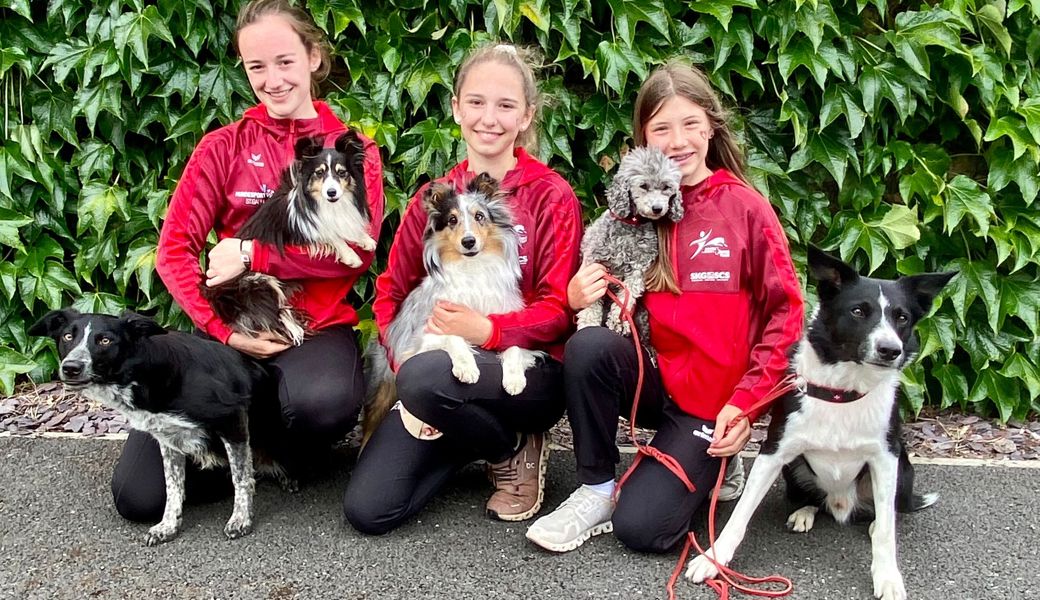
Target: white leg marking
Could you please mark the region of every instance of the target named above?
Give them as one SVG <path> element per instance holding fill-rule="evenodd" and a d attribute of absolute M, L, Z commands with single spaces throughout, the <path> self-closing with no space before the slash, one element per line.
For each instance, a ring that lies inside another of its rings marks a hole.
<path fill-rule="evenodd" d="M 253 527 L 253 509 L 252 505 L 255 488 L 255 481 L 251 451 L 248 441 L 240 443 L 232 443 L 222 438 L 221 440 L 227 452 L 234 490 L 234 505 L 233 512 L 224 529 L 225 535 L 230 539 L 235 539 L 249 534 Z"/>
<path fill-rule="evenodd" d="M 184 496 L 185 474 L 185 455 L 176 449 L 160 444 L 160 450 L 163 462 L 166 492 L 166 502 L 162 519 L 159 523 L 149 529 L 145 537 L 146 545 L 153 546 L 173 539 L 178 533 L 181 523 Z"/>
<path fill-rule="evenodd" d="M 502 385 L 506 392 L 511 395 L 517 395 L 521 393 L 526 386 L 525 368 L 523 351 L 518 347 L 514 346 L 508 348 L 498 355 L 502 364 Z"/>
<path fill-rule="evenodd" d="M 793 532 L 805 533 L 811 530 L 814 524 L 815 516 L 819 510 L 817 506 L 807 505 L 793 512 L 788 518 L 786 524 L 787 528 Z"/>
<path fill-rule="evenodd" d="M 896 456 L 883 452 L 868 460 L 871 470 L 875 510 L 875 519 L 871 530 L 872 553 L 871 573 L 872 572 L 875 597 L 884 600 L 905 600 L 906 592 L 902 576 L 898 567 L 896 555 L 895 524 L 895 498 L 897 483 L 898 460 Z"/>

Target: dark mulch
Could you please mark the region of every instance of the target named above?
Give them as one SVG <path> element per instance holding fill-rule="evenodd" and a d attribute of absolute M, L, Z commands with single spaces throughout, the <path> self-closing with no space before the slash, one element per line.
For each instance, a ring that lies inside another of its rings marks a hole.
<path fill-rule="evenodd" d="M 904 438 L 912 455 L 924 457 L 1040 460 L 1040 419 L 1003 424 L 983 417 L 946 410 L 925 409 L 916 420 L 904 425 Z M 37 386 L 26 385 L 19 388 L 13 396 L 0 399 L 0 431 L 18 435 L 30 435 L 48 432 L 76 433 L 91 436 L 127 432 L 126 419 L 117 413 L 66 391 L 60 383 L 53 382 Z M 551 431 L 552 441 L 560 447 L 572 447 L 570 429 L 565 419 Z M 767 415 L 754 424 L 748 450 L 756 450 L 765 437 L 768 420 Z M 618 444 L 632 446 L 627 423 L 623 422 L 618 432 Z M 652 437 L 653 431 L 638 429 L 635 436 L 643 444 Z"/>

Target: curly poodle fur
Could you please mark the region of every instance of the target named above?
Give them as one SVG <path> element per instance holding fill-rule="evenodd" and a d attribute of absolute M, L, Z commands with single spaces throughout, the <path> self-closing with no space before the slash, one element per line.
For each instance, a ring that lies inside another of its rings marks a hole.
<path fill-rule="evenodd" d="M 677 223 L 683 216 L 683 206 L 680 188 L 681 173 L 677 165 L 657 148 L 639 147 L 628 152 L 622 160 L 618 171 L 606 192 L 608 210 L 591 223 L 585 233 L 581 247 L 583 264 L 601 263 L 611 275 L 623 282 L 630 292 L 627 310 L 633 313 L 642 345 L 649 349 L 649 326 L 645 311 L 636 309 L 636 303 L 645 291 L 644 275 L 658 256 L 657 220 L 666 217 Z M 620 307 L 605 297 L 577 313 L 577 327 L 605 326 L 622 335 L 630 336 L 629 325 L 622 319 Z M 623 298 L 613 284 L 610 289 Z"/>

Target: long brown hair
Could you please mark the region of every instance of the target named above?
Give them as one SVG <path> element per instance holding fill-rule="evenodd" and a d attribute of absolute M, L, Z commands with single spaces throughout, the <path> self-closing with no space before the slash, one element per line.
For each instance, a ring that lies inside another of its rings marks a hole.
<path fill-rule="evenodd" d="M 680 59 L 672 59 L 654 70 L 641 86 L 636 99 L 633 115 L 633 138 L 637 146 L 645 146 L 645 125 L 660 109 L 666 100 L 676 96 L 683 98 L 703 108 L 708 118 L 713 135 L 709 144 L 705 163 L 708 168 L 713 170 L 724 168 L 741 180 L 748 183 L 744 170 L 744 160 L 743 153 L 728 125 L 728 114 L 706 75 L 698 68 Z M 658 222 L 658 257 L 645 276 L 647 291 L 669 291 L 677 294 L 681 291 L 676 280 L 672 260 L 672 241 L 675 224 L 663 218 L 664 223 Z"/>
<path fill-rule="evenodd" d="M 487 62 L 493 62 L 515 69 L 520 77 L 525 101 L 528 109 L 533 111 L 532 121 L 526 129 L 518 133 L 514 146 L 522 147 L 533 155 L 538 151 L 538 137 L 537 128 L 541 98 L 534 72 L 534 65 L 539 64 L 539 55 L 535 50 L 502 43 L 491 43 L 479 47 L 471 52 L 463 61 L 457 69 L 453 91 L 454 95 L 458 96 L 472 67 Z"/>
<path fill-rule="evenodd" d="M 266 16 L 279 16 L 285 19 L 290 26 L 299 36 L 308 54 L 317 48 L 321 61 L 317 69 L 311 73 L 310 86 L 312 99 L 316 99 L 320 92 L 320 84 L 329 74 L 331 67 L 331 47 L 324 31 L 317 26 L 308 12 L 302 8 L 293 5 L 287 0 L 251 0 L 240 9 L 233 36 L 233 42 L 236 53 L 240 53 L 238 41 L 241 30 Z"/>

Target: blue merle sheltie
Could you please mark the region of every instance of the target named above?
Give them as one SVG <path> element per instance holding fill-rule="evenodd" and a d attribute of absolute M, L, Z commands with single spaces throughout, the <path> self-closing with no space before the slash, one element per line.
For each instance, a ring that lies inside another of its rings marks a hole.
<path fill-rule="evenodd" d="M 282 174 L 280 185 L 274 193 L 246 222 L 236 235 L 243 240 L 254 240 L 273 245 L 283 254 L 287 245 L 302 247 L 312 256 L 334 255 L 340 262 L 350 267 L 358 267 L 362 261 L 350 243 L 365 251 L 375 250 L 376 242 L 369 233 L 370 218 L 364 184 L 364 149 L 359 137 L 352 129 L 337 137 L 333 148 L 324 148 L 321 136 L 300 138 L 295 147 L 295 158 Z M 295 286 L 266 274 L 247 270 L 237 278 L 216 286 L 199 285 L 202 294 L 212 305 L 216 314 L 237 332 L 252 336 L 262 332 L 268 332 L 293 345 L 300 345 L 308 333 L 308 317 L 290 304 L 289 299 L 296 290 Z"/>
<path fill-rule="evenodd" d="M 85 314 L 72 309 L 51 311 L 29 328 L 29 334 L 53 338 L 60 357 L 59 376 L 66 387 L 123 414 L 131 428 L 152 435 L 159 444 L 164 470 L 166 502 L 161 522 L 150 528 L 144 541 L 151 546 L 173 539 L 180 530 L 185 486 L 186 459 L 191 459 L 201 468 L 228 465 L 234 488 L 234 510 L 223 531 L 230 540 L 249 534 L 253 529 L 254 459 L 252 448 L 261 419 L 250 419 L 251 402 L 271 386 L 262 367 L 230 347 L 202 336 L 165 330 L 150 318 L 128 312 L 119 317 L 100 314 Z"/>
<path fill-rule="evenodd" d="M 935 503 L 938 495 L 913 492 L 914 472 L 901 437 L 898 395 L 901 370 L 915 358 L 919 346 L 912 328 L 930 311 L 934 299 L 956 272 L 932 273 L 901 277 L 893 281 L 860 276 L 851 266 L 810 246 L 808 256 L 809 270 L 818 283 L 819 304 L 790 363 L 797 387 L 774 403 L 766 441 L 748 476 L 746 487 L 726 526 L 709 552 L 722 566 L 729 563 L 744 536 L 750 518 L 777 476 L 783 473 L 789 498 L 799 507 L 786 520 L 789 531 L 808 532 L 821 508 L 843 524 L 855 516 L 874 517 L 871 525 L 873 593 L 877 599 L 905 600 L 905 585 L 896 560 L 895 512 L 913 512 Z M 703 554 L 691 562 L 685 576 L 699 582 L 717 575 L 717 567 Z"/>
<path fill-rule="evenodd" d="M 366 372 L 368 388 L 363 429 L 366 441 L 396 401 L 395 379 L 386 352 L 400 365 L 416 353 L 444 349 L 451 359 L 455 378 L 464 383 L 475 383 L 480 375 L 471 345 L 459 336 L 433 334 L 423 331 L 437 301 L 444 300 L 464 305 L 484 314 L 512 312 L 523 308 L 524 302 L 519 285 L 521 276 L 517 236 L 510 210 L 496 180 L 486 173 L 474 177 L 462 194 L 446 184 L 432 183 L 420 199 L 428 217 L 424 235 L 423 258 L 427 276 L 405 299 L 386 331 L 382 344 L 373 339 L 366 352 Z M 519 394 L 526 386 L 525 372 L 544 353 L 511 347 L 500 353 L 503 370 L 503 387 L 508 394 Z M 414 436 L 429 440 L 440 434 L 431 432 L 399 406 L 407 428 Z"/>

